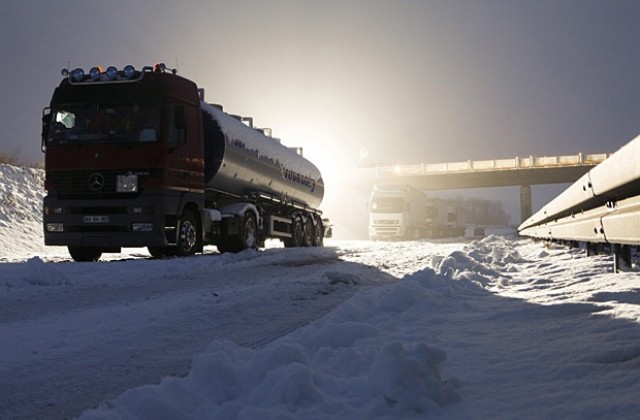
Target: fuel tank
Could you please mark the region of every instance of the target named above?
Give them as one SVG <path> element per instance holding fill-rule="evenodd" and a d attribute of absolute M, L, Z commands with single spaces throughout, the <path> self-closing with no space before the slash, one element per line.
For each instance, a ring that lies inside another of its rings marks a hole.
<path fill-rule="evenodd" d="M 296 152 L 282 145 L 276 140 L 249 126 L 215 106 L 201 101 L 205 154 L 205 189 L 240 196 L 255 192 L 266 193 L 285 200 L 317 209 L 322 201 L 324 193 L 324 185 L 320 172 L 315 165 Z"/>

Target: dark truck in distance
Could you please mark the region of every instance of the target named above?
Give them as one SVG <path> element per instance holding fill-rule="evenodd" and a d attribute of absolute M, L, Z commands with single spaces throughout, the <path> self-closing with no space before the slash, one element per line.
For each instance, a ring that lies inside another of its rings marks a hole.
<path fill-rule="evenodd" d="M 43 223 L 45 244 L 66 246 L 75 261 L 97 261 L 104 252 L 120 252 L 122 247 L 147 247 L 152 256 L 187 256 L 202 251 L 204 245 L 216 245 L 220 252 L 235 252 L 263 246 L 266 238 L 280 238 L 287 247 L 322 246 L 325 233 L 331 230 L 318 207 L 324 195 L 324 184 L 320 172 L 312 163 L 258 129 L 252 127 L 252 120 L 226 114 L 221 106 L 205 103 L 203 90 L 162 64 L 137 70 L 133 67 L 83 70 L 63 71 L 64 78 L 54 92 L 50 105 L 43 111 L 42 147 L 45 154 L 46 173 Z"/>

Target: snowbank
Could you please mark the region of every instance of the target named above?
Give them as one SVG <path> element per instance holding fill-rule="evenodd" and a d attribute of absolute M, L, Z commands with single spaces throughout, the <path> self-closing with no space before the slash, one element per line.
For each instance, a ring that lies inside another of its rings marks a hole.
<path fill-rule="evenodd" d="M 306 419 L 387 417 L 402 418 L 440 412 L 449 405 L 461 401 L 455 388 L 459 382 L 456 378 L 445 378 L 442 373 L 447 353 L 436 346 L 431 346 L 425 338 L 405 326 L 422 318 L 425 312 L 438 311 L 447 304 L 451 292 L 446 280 L 429 268 L 406 278 L 393 287 L 377 289 L 355 296 L 322 320 L 313 323 L 257 351 L 241 348 L 227 341 L 213 343 L 208 352 L 194 358 L 191 371 L 186 378 L 165 378 L 162 383 L 131 390 L 97 410 L 84 413 L 83 419 L 146 418 L 150 419 L 223 418 L 251 419 L 302 418 Z"/>
<path fill-rule="evenodd" d="M 406 276 L 399 282 L 358 293 L 325 317 L 258 350 L 245 349 L 227 341 L 214 342 L 207 352 L 194 357 L 190 373 L 185 378 L 167 377 L 159 384 L 129 390 L 118 398 L 83 414 L 82 419 L 159 418 L 303 419 L 384 418 L 439 418 L 443 419 L 504 418 L 604 418 L 612 414 L 617 418 L 634 418 L 640 406 L 634 396 L 640 389 L 634 370 L 640 358 L 637 343 L 640 333 L 640 299 L 631 297 L 640 284 L 634 272 L 624 275 L 624 285 L 613 279 L 607 257 L 586 257 L 584 253 L 492 236 L 471 243 L 443 257 L 429 259 L 435 265 Z M 597 290 L 604 285 L 617 292 L 605 293 Z M 339 282 L 339 274 L 332 274 L 333 280 Z M 611 303 L 615 298 L 626 305 Z"/>
<path fill-rule="evenodd" d="M 10 259 L 17 255 L 21 256 L 30 253 L 37 253 L 44 250 L 42 226 L 42 199 L 45 195 L 44 188 L 44 171 L 39 169 L 18 167 L 6 164 L 0 164 L 0 261 Z"/>

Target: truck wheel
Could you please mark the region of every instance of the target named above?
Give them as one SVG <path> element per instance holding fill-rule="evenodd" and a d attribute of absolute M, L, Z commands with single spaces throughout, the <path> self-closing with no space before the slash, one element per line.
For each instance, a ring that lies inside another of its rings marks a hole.
<path fill-rule="evenodd" d="M 291 232 L 291 238 L 287 238 L 284 242 L 285 247 L 301 247 L 303 243 L 303 229 L 302 222 L 300 218 L 296 216 L 292 219 Z"/>
<path fill-rule="evenodd" d="M 239 236 L 236 236 L 220 240 L 217 246 L 219 252 L 222 253 L 230 252 L 235 253 L 240 252 L 246 249 L 257 249 L 259 245 L 258 231 L 257 226 L 256 219 L 253 213 L 247 212 L 244 217 Z"/>
<path fill-rule="evenodd" d="M 314 227 L 313 242 L 313 246 L 317 246 L 322 247 L 323 245 L 324 232 L 323 225 L 321 220 L 318 220 Z"/>
<path fill-rule="evenodd" d="M 244 218 L 241 232 L 240 241 L 240 251 L 247 249 L 258 249 L 258 233 L 256 220 L 254 214 L 250 212 L 246 212 Z"/>
<path fill-rule="evenodd" d="M 101 256 L 102 252 L 100 248 L 92 247 L 81 247 L 69 246 L 68 251 L 74 261 L 81 262 L 94 262 L 99 260 Z"/>
<path fill-rule="evenodd" d="M 307 216 L 303 224 L 302 246 L 308 247 L 313 246 L 314 230 L 313 220 L 312 220 L 311 216 Z"/>
<path fill-rule="evenodd" d="M 193 255 L 198 248 L 200 241 L 200 235 L 198 222 L 190 210 L 185 210 L 180 219 L 180 224 L 176 248 L 176 253 L 179 257 Z"/>

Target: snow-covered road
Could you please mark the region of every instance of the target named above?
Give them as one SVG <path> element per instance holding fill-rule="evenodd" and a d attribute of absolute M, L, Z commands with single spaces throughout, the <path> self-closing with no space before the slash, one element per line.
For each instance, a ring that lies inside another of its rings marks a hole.
<path fill-rule="evenodd" d="M 46 262 L 39 258 L 0 265 L 1 292 L 0 335 L 4 342 L 0 355 L 2 405 L 0 409 L 0 418 L 62 418 L 77 415 L 83 410 L 115 397 L 127 389 L 158 381 L 167 375 L 182 376 L 188 372 L 193 355 L 205 351 L 210 342 L 227 339 L 242 347 L 257 348 L 327 314 L 357 290 L 398 280 L 394 276 L 371 265 L 372 261 L 397 275 L 407 274 L 416 264 L 404 265 L 386 253 L 379 254 L 370 249 L 347 246 L 343 248 L 297 249 L 272 248 L 262 252 L 246 252 L 238 255 L 210 253 L 185 259 L 151 260 L 143 258 L 144 254 L 130 254 L 128 260 L 89 264 L 66 263 L 63 256 L 50 256 Z"/>

